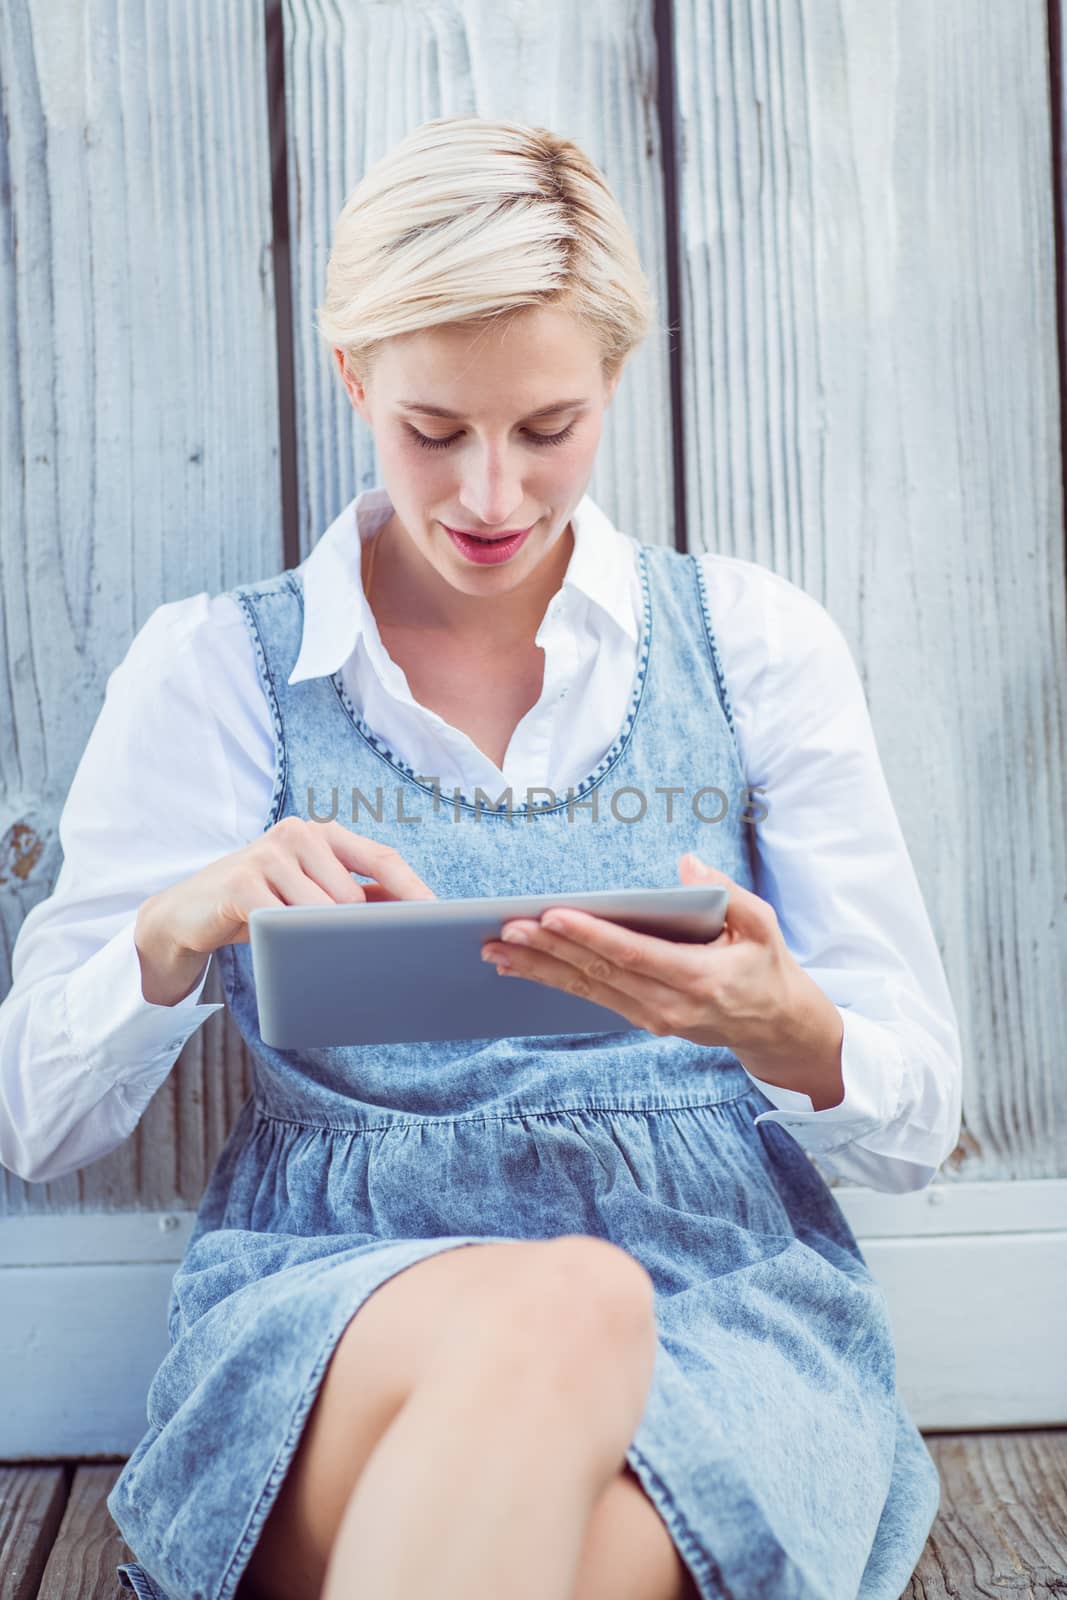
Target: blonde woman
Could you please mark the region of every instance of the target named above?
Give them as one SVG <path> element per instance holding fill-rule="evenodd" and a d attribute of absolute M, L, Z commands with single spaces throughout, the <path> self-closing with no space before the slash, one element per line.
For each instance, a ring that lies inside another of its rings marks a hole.
<path fill-rule="evenodd" d="M 897 1599 L 912 1573 L 939 1504 L 938 1472 L 898 1394 L 888 1307 L 825 1180 L 828 1172 L 890 1191 L 923 1187 L 953 1147 L 959 1126 L 959 1039 L 939 957 L 879 764 L 856 671 L 842 636 L 814 599 L 754 563 L 631 540 L 585 494 L 607 410 L 630 354 L 655 324 L 649 290 L 618 202 L 583 151 L 544 129 L 458 116 L 423 124 L 366 174 L 340 213 L 318 328 L 354 408 L 373 431 L 383 483 L 350 503 L 294 571 L 158 608 L 119 665 L 63 812 L 64 874 L 21 930 L 1 1037 L 4 1162 L 31 1179 L 69 1173 L 125 1139 L 187 1038 L 216 1007 L 199 1003 L 213 955 L 252 1063 L 253 1087 L 211 1176 L 169 1304 L 170 1350 L 149 1389 L 147 1430 L 108 1500 L 136 1560 L 119 1569 L 127 1587 L 156 1600 L 461 1600 Z M 697 883 L 729 886 L 728 926 L 712 944 L 681 948 L 572 912 L 512 924 L 484 949 L 503 977 L 587 993 L 619 1014 L 615 1032 L 280 1052 L 260 1038 L 246 921 L 254 907 Z M 373 821 L 347 813 L 352 791 L 385 797 Z"/>

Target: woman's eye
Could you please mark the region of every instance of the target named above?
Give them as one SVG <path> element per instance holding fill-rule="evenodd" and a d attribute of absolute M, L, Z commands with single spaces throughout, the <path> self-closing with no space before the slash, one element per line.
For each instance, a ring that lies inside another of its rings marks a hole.
<path fill-rule="evenodd" d="M 573 422 L 557 434 L 544 435 L 527 430 L 527 440 L 537 446 L 562 444 L 572 435 L 574 428 Z M 425 435 L 410 426 L 408 431 L 422 448 L 433 450 L 446 448 L 462 435 L 458 433 L 439 440 Z"/>

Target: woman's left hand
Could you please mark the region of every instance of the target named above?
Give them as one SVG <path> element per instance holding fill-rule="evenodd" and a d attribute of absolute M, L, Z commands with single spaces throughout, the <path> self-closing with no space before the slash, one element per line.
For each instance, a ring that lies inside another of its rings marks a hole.
<path fill-rule="evenodd" d="M 724 930 L 710 943 L 682 943 L 637 933 L 590 914 L 567 908 L 545 912 L 539 920 L 513 919 L 504 925 L 501 939 L 483 945 L 483 959 L 508 963 L 512 974 L 560 988 L 617 1012 L 633 1026 L 658 1035 L 675 1035 L 701 1045 L 726 1047 L 737 1053 L 773 1049 L 789 1034 L 794 1012 L 806 1002 L 805 976 L 785 944 L 773 906 L 688 853 L 680 858 L 679 871 L 684 884 L 718 884 L 730 889 Z"/>

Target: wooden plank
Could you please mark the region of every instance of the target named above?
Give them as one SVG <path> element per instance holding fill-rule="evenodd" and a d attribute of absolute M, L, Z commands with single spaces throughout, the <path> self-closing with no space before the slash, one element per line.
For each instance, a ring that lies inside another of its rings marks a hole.
<path fill-rule="evenodd" d="M 43 1575 L 38 1600 L 71 1600 L 72 1595 L 81 1600 L 119 1600 L 127 1595 L 116 1574 L 117 1565 L 135 1559 L 122 1539 L 107 1509 L 106 1499 L 121 1470 L 120 1465 L 83 1465 L 78 1467 L 73 1480 L 65 1515 Z"/>
<path fill-rule="evenodd" d="M 313 326 L 312 313 L 324 294 L 326 265 L 337 214 L 362 175 L 419 123 L 462 112 L 541 125 L 577 141 L 606 175 L 630 223 L 665 325 L 667 318 L 661 147 L 656 109 L 656 61 L 651 0 L 595 0 L 576 8 L 568 0 L 490 7 L 478 0 L 428 7 L 421 0 L 325 8 L 309 0 L 287 0 L 284 7 L 288 96 L 289 188 L 301 550 L 305 553 L 357 490 L 379 481 L 372 435 L 350 405 L 333 362 Z M 609 411 L 588 492 L 626 531 L 652 543 L 673 543 L 673 476 L 667 335 L 655 332 L 631 358 Z"/>
<path fill-rule="evenodd" d="M 925 1441 L 941 1474 L 942 1498 L 933 1528 L 903 1600 L 942 1600 L 1008 1591 L 1046 1600 L 1062 1595 L 1067 1564 L 1067 1428 L 989 1433 L 925 1433 Z M 112 1600 L 123 1591 L 111 1581 L 115 1565 L 131 1558 L 106 1512 L 106 1498 L 121 1468 L 117 1466 L 78 1466 L 67 1513 L 48 1565 L 40 1600 L 77 1593 L 79 1600 Z M 32 1520 L 31 1501 L 48 1504 L 51 1527 L 38 1515 L 34 1548 L 47 1550 L 60 1523 L 65 1493 L 62 1468 L 0 1469 L 0 1600 L 32 1600 L 41 1566 L 27 1585 L 28 1566 L 17 1564 L 19 1550 L 28 1547 L 10 1534 L 21 1518 L 24 1530 Z M 64 1588 L 73 1572 L 76 1583 Z"/>
<path fill-rule="evenodd" d="M 1037 1179 L 1067 1175 L 1067 1111 L 1062 1068 L 1067 1042 L 1067 837 L 1063 777 L 1067 759 L 1067 647 L 1046 0 L 947 0 L 935 6 L 783 4 L 783 0 L 674 0 L 687 498 L 690 548 L 713 548 L 772 567 L 823 602 L 848 638 L 865 684 L 882 761 L 957 1001 L 965 1054 L 965 1129 L 951 1166 L 962 1179 Z"/>
<path fill-rule="evenodd" d="M 34 1600 L 55 1536 L 61 1523 L 67 1498 L 67 1471 L 62 1467 L 39 1467 L 0 1467 L 0 1600 Z"/>
<path fill-rule="evenodd" d="M 1036 1600 L 1052 1600 L 1065 1594 L 1067 1574 L 1067 1429 L 966 1435 L 929 1435 L 925 1440 L 941 1474 L 942 1496 L 938 1516 L 903 1600 L 947 1600 L 1010 1593 Z"/>
<path fill-rule="evenodd" d="M 264 26 L 261 0 L 235 0 L 222 7 L 146 6 L 139 0 L 101 0 L 90 9 L 43 0 L 15 0 L 0 7 L 0 88 L 6 134 L 0 146 L 0 451 L 5 467 L 0 553 L 5 595 L 0 627 L 0 993 L 6 992 L 10 948 L 27 912 L 51 891 L 62 859 L 56 821 L 111 673 L 146 618 L 159 604 L 263 576 L 281 566 L 269 139 L 264 84 Z M 220 1012 L 196 1034 L 123 1149 L 68 1178 L 32 1186 L 0 1171 L 0 1209 L 11 1212 L 195 1205 L 245 1089 L 237 1032 Z M 159 885 L 128 885 L 132 909 Z M 218 998 L 213 971 L 204 999 Z"/>

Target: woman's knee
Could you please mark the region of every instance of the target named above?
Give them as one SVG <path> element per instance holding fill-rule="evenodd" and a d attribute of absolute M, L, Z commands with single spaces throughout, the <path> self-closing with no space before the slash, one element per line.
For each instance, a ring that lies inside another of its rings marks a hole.
<path fill-rule="evenodd" d="M 435 1347 L 435 1371 L 439 1376 L 460 1366 L 477 1367 L 484 1380 L 521 1378 L 527 1387 L 541 1378 L 550 1383 L 567 1373 L 593 1394 L 599 1381 L 608 1381 L 617 1395 L 629 1380 L 636 1399 L 645 1390 L 654 1357 L 656 1333 L 653 1286 L 649 1274 L 634 1258 L 610 1242 L 590 1236 L 570 1235 L 536 1242 L 534 1249 L 499 1259 L 494 1270 L 481 1276 Z"/>
<path fill-rule="evenodd" d="M 625 1342 L 645 1342 L 655 1325 L 654 1289 L 650 1274 L 632 1255 L 609 1241 L 592 1236 L 566 1235 L 550 1241 L 544 1283 L 545 1301 L 553 1313 L 566 1312 L 569 1322 L 588 1326 L 593 1335 Z"/>

